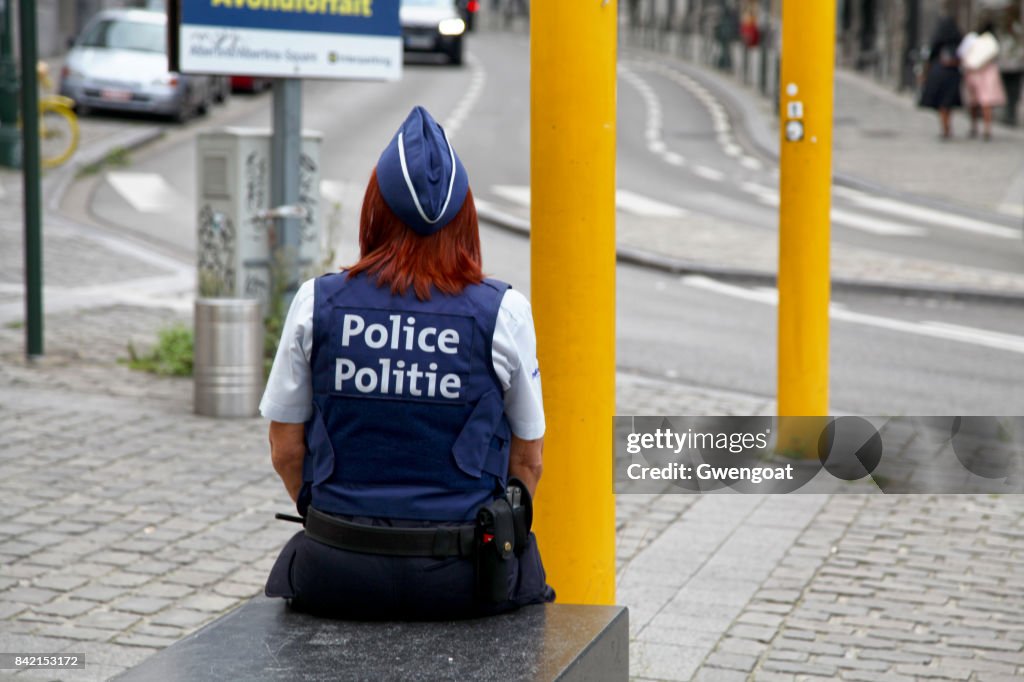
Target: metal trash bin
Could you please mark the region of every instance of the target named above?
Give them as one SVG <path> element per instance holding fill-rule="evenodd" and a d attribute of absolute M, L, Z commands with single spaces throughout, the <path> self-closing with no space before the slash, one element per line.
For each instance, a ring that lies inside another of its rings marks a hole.
<path fill-rule="evenodd" d="M 201 298 L 195 301 L 194 384 L 194 406 L 196 414 L 214 417 L 251 417 L 256 415 L 264 386 L 263 354 L 264 350 L 264 329 L 261 301 L 252 299 Z"/>

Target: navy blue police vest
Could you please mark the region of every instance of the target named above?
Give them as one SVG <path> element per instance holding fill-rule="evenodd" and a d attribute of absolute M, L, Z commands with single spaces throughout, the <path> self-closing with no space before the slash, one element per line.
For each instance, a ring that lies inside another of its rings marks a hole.
<path fill-rule="evenodd" d="M 491 341 L 501 300 L 509 285 L 489 279 L 452 297 L 433 290 L 431 300 L 419 301 L 411 289 L 404 295 L 395 295 L 363 274 L 350 279 L 344 272 L 315 279 L 312 353 L 313 415 L 306 425 L 307 448 L 299 506 L 309 504 L 325 512 L 347 515 L 435 521 L 472 521 L 479 507 L 503 493 L 506 484 L 511 430 L 504 414 L 503 389 L 493 369 Z"/>

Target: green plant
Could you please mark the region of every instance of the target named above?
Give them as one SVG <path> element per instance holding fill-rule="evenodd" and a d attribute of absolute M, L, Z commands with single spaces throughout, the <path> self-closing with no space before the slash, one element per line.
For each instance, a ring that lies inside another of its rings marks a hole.
<path fill-rule="evenodd" d="M 287 249 L 280 249 L 272 256 L 270 268 L 270 288 L 264 321 L 264 377 L 269 376 L 280 340 L 286 313 L 283 303 L 286 284 L 285 273 L 289 257 L 294 253 Z M 336 254 L 332 247 L 319 263 L 303 270 L 300 279 L 302 281 L 331 270 Z M 340 219 L 340 204 L 335 204 L 335 217 L 331 217 L 332 233 Z"/>
<path fill-rule="evenodd" d="M 78 169 L 77 173 L 77 177 L 84 177 L 94 175 L 106 168 L 123 167 L 130 165 L 131 161 L 129 150 L 123 147 L 115 147 L 108 152 L 103 158 L 90 164 L 85 165 Z"/>
<path fill-rule="evenodd" d="M 198 277 L 198 293 L 200 297 L 207 298 L 231 298 L 231 292 L 228 284 L 223 278 L 204 270 L 199 270 Z"/>
<path fill-rule="evenodd" d="M 271 257 L 269 291 L 265 307 L 264 328 L 264 376 L 269 377 L 270 372 L 282 331 L 286 312 L 283 304 L 286 281 L 285 274 L 291 250 L 282 248 L 274 252 Z"/>
<path fill-rule="evenodd" d="M 177 324 L 159 331 L 157 344 L 149 353 L 139 354 L 131 342 L 128 346 L 129 358 L 127 363 L 130 368 L 163 376 L 192 376 L 194 337 L 192 329 L 183 324 Z"/>

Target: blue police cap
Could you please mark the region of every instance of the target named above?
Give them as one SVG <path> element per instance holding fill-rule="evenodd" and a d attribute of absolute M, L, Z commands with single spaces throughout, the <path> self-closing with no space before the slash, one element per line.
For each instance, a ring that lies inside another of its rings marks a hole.
<path fill-rule="evenodd" d="M 466 171 L 447 138 L 442 128 L 424 108 L 416 105 L 378 160 L 376 174 L 382 197 L 398 218 L 420 235 L 427 236 L 438 231 L 452 221 L 463 205 L 469 186 Z"/>

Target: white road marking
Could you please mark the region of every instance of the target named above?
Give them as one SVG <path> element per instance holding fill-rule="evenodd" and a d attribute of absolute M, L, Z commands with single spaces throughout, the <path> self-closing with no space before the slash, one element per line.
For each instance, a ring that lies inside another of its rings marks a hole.
<path fill-rule="evenodd" d="M 883 236 L 917 237 L 926 236 L 929 231 L 925 228 L 897 223 L 841 209 L 833 208 L 831 212 L 831 218 L 833 223 L 841 226 Z M 778 206 L 780 202 L 779 194 L 777 190 L 750 182 L 744 182 L 739 186 L 742 191 L 755 195 L 760 202 L 771 206 Z"/>
<path fill-rule="evenodd" d="M 651 87 L 638 76 L 626 67 L 620 64 L 618 68 L 618 72 L 620 77 L 635 88 L 640 94 L 645 106 L 645 137 L 649 144 L 654 143 L 664 144 L 662 140 L 662 119 L 660 103 Z"/>
<path fill-rule="evenodd" d="M 833 223 L 873 234 L 885 236 L 919 237 L 928 235 L 928 229 L 887 221 L 840 209 L 832 208 L 831 217 Z"/>
<path fill-rule="evenodd" d="M 705 108 L 711 118 L 717 141 L 726 155 L 737 160 L 743 167 L 752 170 L 760 170 L 764 167 L 758 160 L 745 156 L 742 149 L 733 139 L 731 133 L 731 126 L 724 107 L 718 99 L 705 87 L 689 76 L 673 69 L 660 64 L 644 61 L 634 61 L 636 65 L 659 74 L 673 81 L 694 96 Z M 657 101 L 649 85 L 640 80 L 637 76 L 620 65 L 620 73 L 640 90 L 645 99 Z M 719 181 L 725 177 L 719 177 L 719 172 L 704 167 L 704 170 L 696 170 L 697 174 L 708 179 Z"/>
<path fill-rule="evenodd" d="M 830 319 L 904 333 L 1024 354 L 1024 337 L 976 328 L 935 321 L 912 322 L 851 311 L 837 304 L 830 307 Z M 776 289 L 761 288 L 753 289 L 727 284 L 701 275 L 689 275 L 681 278 L 682 283 L 692 287 L 735 298 L 771 305 L 778 305 L 778 293 Z"/>
<path fill-rule="evenodd" d="M 646 116 L 644 136 L 647 143 L 648 150 L 669 164 L 677 167 L 685 165 L 685 159 L 677 153 L 670 151 L 663 138 L 663 116 L 660 102 L 653 89 L 637 75 L 621 64 L 618 71 L 621 78 L 637 89 L 643 99 L 646 110 Z"/>
<path fill-rule="evenodd" d="M 619 209 L 639 216 L 652 217 L 664 217 L 669 218 L 682 217 L 689 215 L 687 211 L 681 208 L 652 199 L 626 190 L 618 189 L 616 193 L 616 204 Z"/>
<path fill-rule="evenodd" d="M 839 187 L 834 189 L 836 194 L 852 201 L 863 207 L 881 212 L 914 220 L 929 225 L 940 226 L 994 237 L 1010 239 L 1022 239 L 1022 230 L 993 224 L 937 210 L 910 204 L 887 198 L 873 196 L 854 190 Z"/>
<path fill-rule="evenodd" d="M 998 211 L 1001 213 L 1015 217 L 1024 218 L 1024 204 L 1005 203 L 999 206 Z"/>
<path fill-rule="evenodd" d="M 491 188 L 493 193 L 507 200 L 526 206 L 530 205 L 530 186 L 506 185 L 496 185 Z"/>
<path fill-rule="evenodd" d="M 674 152 L 665 152 L 662 156 L 665 161 L 670 164 L 676 166 L 684 166 L 686 162 L 685 158 L 678 154 Z"/>
<path fill-rule="evenodd" d="M 778 196 L 778 192 L 776 188 L 768 187 L 752 182 L 743 182 L 740 186 L 741 190 L 750 193 L 760 195 L 767 195 Z"/>
<path fill-rule="evenodd" d="M 456 134 L 468 117 L 480 96 L 486 83 L 486 72 L 482 64 L 473 53 L 469 53 L 466 60 L 472 71 L 470 82 L 469 86 L 444 124 L 445 133 L 450 138 Z"/>
<path fill-rule="evenodd" d="M 142 213 L 160 213 L 180 209 L 187 201 L 186 197 L 169 184 L 162 175 L 156 173 L 138 172 L 108 171 L 105 175 L 106 182 L 136 211 Z"/>
<path fill-rule="evenodd" d="M 720 171 L 705 166 L 699 165 L 694 168 L 694 173 L 703 178 L 713 181 L 719 182 L 725 180 L 725 174 Z"/>
<path fill-rule="evenodd" d="M 778 191 L 776 189 L 767 187 L 751 182 L 745 182 L 740 185 L 742 191 L 755 195 L 759 201 L 770 206 L 779 206 L 780 202 Z"/>
<path fill-rule="evenodd" d="M 680 278 L 683 283 L 689 286 L 736 298 L 772 305 L 778 305 L 778 294 L 777 289 L 764 287 L 756 288 L 749 288 L 732 285 L 701 275 L 687 275 Z"/>
<path fill-rule="evenodd" d="M 1024 337 L 949 323 L 934 321 L 928 321 L 921 323 L 931 329 L 948 334 L 952 338 L 956 337 L 966 342 L 973 343 L 1003 350 L 1012 350 L 1016 352 L 1024 352 Z"/>
<path fill-rule="evenodd" d="M 690 214 L 685 209 L 650 198 L 624 189 L 617 189 L 616 194 L 616 209 L 642 217 L 675 218 L 685 217 Z M 529 206 L 531 201 L 529 186 L 507 185 L 497 185 L 490 188 L 493 193 L 509 201 L 525 206 Z"/>

